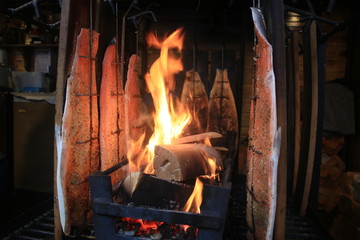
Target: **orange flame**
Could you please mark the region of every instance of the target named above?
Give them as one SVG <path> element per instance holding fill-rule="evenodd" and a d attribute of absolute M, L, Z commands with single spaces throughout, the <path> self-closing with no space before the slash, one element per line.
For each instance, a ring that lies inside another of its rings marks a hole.
<path fill-rule="evenodd" d="M 209 157 L 207 160 L 208 160 L 209 170 L 210 168 L 210 174 L 206 175 L 204 175 L 196 179 L 195 186 L 193 191 L 191 195 L 187 201 L 183 209 L 182 210 L 186 212 L 188 212 L 201 213 L 200 209 L 201 203 L 202 205 L 203 198 L 202 194 L 204 185 L 200 178 L 208 179 L 212 179 L 214 180 L 220 176 L 217 172 L 218 167 L 215 159 Z"/>
<path fill-rule="evenodd" d="M 203 182 L 198 178 L 197 177 L 194 189 L 191 195 L 188 200 L 183 209 L 183 211 L 188 212 L 200 213 L 200 207 L 202 203 Z"/>
<path fill-rule="evenodd" d="M 148 74 L 145 75 L 145 81 L 153 99 L 155 111 L 153 115 L 154 123 L 154 130 L 145 149 L 143 146 L 145 134 L 139 140 L 131 143 L 131 148 L 128 152 L 128 157 L 130 164 L 130 168 L 131 172 L 140 171 L 151 175 L 154 171 L 153 164 L 155 145 L 161 145 L 172 144 L 173 140 L 177 138 L 182 134 L 184 129 L 191 121 L 191 114 L 188 108 L 180 103 L 180 101 L 172 95 L 175 85 L 175 79 L 174 75 L 183 70 L 183 66 L 179 54 L 183 46 L 183 34 L 182 29 L 178 29 L 163 40 L 159 40 L 154 34 L 148 34 L 147 39 L 148 45 L 153 47 L 160 48 L 160 56 L 152 65 Z M 198 177 L 193 192 L 182 211 L 200 213 L 200 208 L 202 201 L 203 182 Z M 208 165 L 210 170 L 210 176 L 206 177 L 214 179 L 217 175 L 217 164 L 215 159 L 208 158 Z M 206 139 L 206 144 L 211 145 L 210 140 Z"/>
<path fill-rule="evenodd" d="M 173 140 L 179 137 L 183 130 L 189 123 L 191 119 L 191 115 L 188 109 L 180 104 L 180 101 L 171 94 L 175 86 L 175 80 L 174 75 L 184 69 L 180 58 L 174 52 L 179 52 L 182 50 L 184 37 L 181 29 L 178 29 L 162 41 L 158 40 L 154 34 L 148 34 L 147 39 L 148 45 L 161 49 L 159 58 L 153 63 L 148 74 L 145 75 L 146 84 L 152 96 L 155 108 L 155 112 L 153 116 L 154 122 L 154 131 L 152 136 L 150 137 L 149 142 L 145 149 L 140 150 L 143 144 L 143 140 L 131 143 L 131 149 L 128 153 L 128 157 L 132 171 L 142 171 L 149 174 L 154 173 L 153 165 L 154 151 L 155 145 L 171 144 Z M 145 163 L 133 162 L 139 158 L 134 155 L 140 156 L 147 163 L 145 169 L 142 169 Z"/>

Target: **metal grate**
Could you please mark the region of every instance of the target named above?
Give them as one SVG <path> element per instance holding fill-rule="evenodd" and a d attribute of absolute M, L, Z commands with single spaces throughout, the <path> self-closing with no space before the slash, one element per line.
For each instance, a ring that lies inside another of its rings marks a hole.
<path fill-rule="evenodd" d="M 4 238 L 4 240 L 30 240 L 49 239 L 53 239 L 54 237 L 54 217 L 53 210 L 50 210 L 45 213 L 31 221 L 29 223 L 22 227 L 17 230 L 13 233 Z"/>
<path fill-rule="evenodd" d="M 54 214 L 53 209 L 46 212 L 28 223 L 14 232 L 2 239 L 4 240 L 54 240 Z M 80 234 L 79 232 L 78 236 L 71 236 L 63 237 L 63 240 L 81 240 L 96 239 L 92 234 Z M 91 232 L 93 232 L 93 226 L 89 226 Z"/>
<path fill-rule="evenodd" d="M 246 239 L 247 228 L 246 217 L 246 176 L 235 176 L 232 187 L 232 191 L 229 208 L 229 216 L 226 231 L 225 239 Z M 308 217 L 302 217 L 298 216 L 298 210 L 294 202 L 291 197 L 288 197 L 287 205 L 286 224 L 286 240 L 304 240 L 308 239 L 315 240 L 327 240 L 331 239 L 330 235 L 322 228 L 319 225 L 315 220 Z"/>
<path fill-rule="evenodd" d="M 234 178 L 229 206 L 229 214 L 225 231 L 224 239 L 246 239 L 247 226 L 246 223 L 246 193 L 245 189 L 246 185 L 246 176 L 238 176 Z M 327 240 L 332 238 L 323 228 L 319 227 L 318 223 L 309 217 L 299 217 L 297 208 L 293 201 L 289 196 L 287 207 L 286 230 L 286 239 L 291 240 L 304 240 L 308 239 L 317 240 Z M 53 210 L 49 210 L 43 214 L 28 223 L 3 239 L 4 240 L 47 240 L 54 239 L 54 235 L 53 231 L 54 227 L 54 219 Z M 78 240 L 95 239 L 91 233 L 86 235 L 67 237 L 62 238 L 65 240 Z"/>

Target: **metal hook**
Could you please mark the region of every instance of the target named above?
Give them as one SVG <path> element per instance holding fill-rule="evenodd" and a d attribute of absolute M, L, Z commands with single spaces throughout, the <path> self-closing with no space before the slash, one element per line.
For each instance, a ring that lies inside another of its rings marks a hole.
<path fill-rule="evenodd" d="M 128 20 L 131 20 L 133 23 L 136 29 L 138 29 L 138 22 L 136 21 L 137 19 L 138 18 L 147 14 L 150 14 L 154 22 L 158 22 L 157 21 L 156 17 L 153 11 L 147 10 L 145 11 L 144 11 L 130 17 L 128 17 Z"/>
<path fill-rule="evenodd" d="M 38 3 L 44 0 L 33 0 L 17 8 L 10 8 L 8 9 L 8 13 L 12 16 L 18 13 L 23 11 L 28 8 L 32 6 L 34 8 L 37 18 L 40 18 L 40 12 L 38 7 Z"/>
<path fill-rule="evenodd" d="M 141 20 L 140 16 L 141 17 L 145 15 L 149 14 L 151 15 L 154 22 L 158 22 L 157 21 L 156 17 L 153 11 L 147 10 L 142 12 L 141 12 L 130 17 L 128 17 L 128 20 L 131 20 L 133 23 L 136 30 L 135 32 L 136 36 L 136 53 L 138 56 L 139 35 L 138 32 L 138 26 Z M 140 18 L 140 19 L 138 22 L 137 19 Z"/>
<path fill-rule="evenodd" d="M 115 15 L 116 12 L 115 7 L 114 0 L 105 0 L 105 2 L 108 2 L 111 8 L 113 14 Z"/>
<path fill-rule="evenodd" d="M 32 6 L 33 5 L 36 16 L 39 20 L 40 16 L 41 18 L 40 13 L 38 6 L 38 1 L 40 0 L 33 0 L 32 2 Z"/>

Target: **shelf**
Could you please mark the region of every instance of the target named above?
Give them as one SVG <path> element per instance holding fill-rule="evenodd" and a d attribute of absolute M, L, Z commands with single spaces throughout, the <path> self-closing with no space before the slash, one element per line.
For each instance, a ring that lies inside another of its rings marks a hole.
<path fill-rule="evenodd" d="M 0 44 L 0 48 L 9 48 L 13 47 L 14 48 L 18 47 L 20 48 L 24 47 L 41 48 L 47 48 L 58 47 L 58 44 Z"/>

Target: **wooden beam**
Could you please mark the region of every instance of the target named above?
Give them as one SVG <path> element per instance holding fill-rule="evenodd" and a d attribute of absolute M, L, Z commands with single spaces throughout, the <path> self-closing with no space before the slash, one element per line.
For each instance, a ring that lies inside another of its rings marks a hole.
<path fill-rule="evenodd" d="M 265 8 L 268 18 L 270 37 L 270 41 L 273 47 L 273 61 L 276 86 L 277 110 L 277 117 L 278 127 L 281 127 L 281 146 L 278 166 L 277 193 L 277 200 L 276 215 L 274 233 L 274 239 L 285 239 L 286 202 L 287 190 L 287 156 L 288 158 L 287 150 L 288 139 L 287 135 L 288 133 L 287 129 L 288 127 L 287 120 L 287 82 L 286 75 L 285 38 L 284 6 L 284 5 L 282 0 L 268 0 L 265 4 Z"/>
<path fill-rule="evenodd" d="M 300 81 L 301 81 L 300 77 L 299 60 L 299 34 L 301 34 L 297 31 L 293 31 L 293 47 L 294 65 L 295 97 L 295 134 L 294 139 L 295 137 L 294 148 L 294 172 L 293 181 L 292 194 L 294 195 L 295 194 L 297 182 L 300 158 L 301 135 L 301 121 L 300 117 L 301 105 Z"/>
<path fill-rule="evenodd" d="M 64 0 L 62 3 L 61 20 L 59 40 L 58 65 L 57 68 L 56 96 L 55 111 L 56 109 L 55 118 L 55 140 L 54 163 L 54 225 L 55 223 L 54 232 L 55 240 L 62 240 L 62 230 L 58 206 L 57 183 L 58 149 L 56 146 L 60 143 L 56 140 L 61 138 L 61 134 L 62 118 L 65 99 L 65 92 L 66 80 L 71 70 L 75 48 L 75 42 L 76 38 L 79 33 L 81 28 L 89 28 L 89 0 L 77 0 L 79 1 Z"/>
<path fill-rule="evenodd" d="M 68 46 L 68 28 L 70 12 L 70 5 L 71 1 L 63 1 L 62 4 L 60 32 L 59 38 L 58 61 L 57 71 L 56 94 L 56 100 L 55 111 L 56 109 L 55 118 L 55 126 L 59 126 L 61 126 L 61 122 L 64 102 L 65 74 L 65 69 L 67 56 L 66 54 Z M 58 164 L 57 157 L 59 153 L 57 151 L 57 142 L 55 138 L 54 157 L 54 234 L 55 240 L 62 240 L 62 229 L 60 221 L 60 217 L 58 203 L 57 184 L 57 166 Z M 60 136 L 60 128 L 55 132 L 55 136 L 58 137 Z M 55 127 L 55 131 L 57 128 Z"/>
<path fill-rule="evenodd" d="M 311 187 L 313 172 L 314 163 L 315 157 L 316 144 L 317 134 L 318 112 L 318 69 L 317 46 L 317 41 L 316 22 L 313 21 L 310 26 L 310 43 L 311 65 L 311 109 L 310 132 L 309 149 L 304 188 L 300 209 L 300 215 L 305 216 L 309 198 Z"/>

